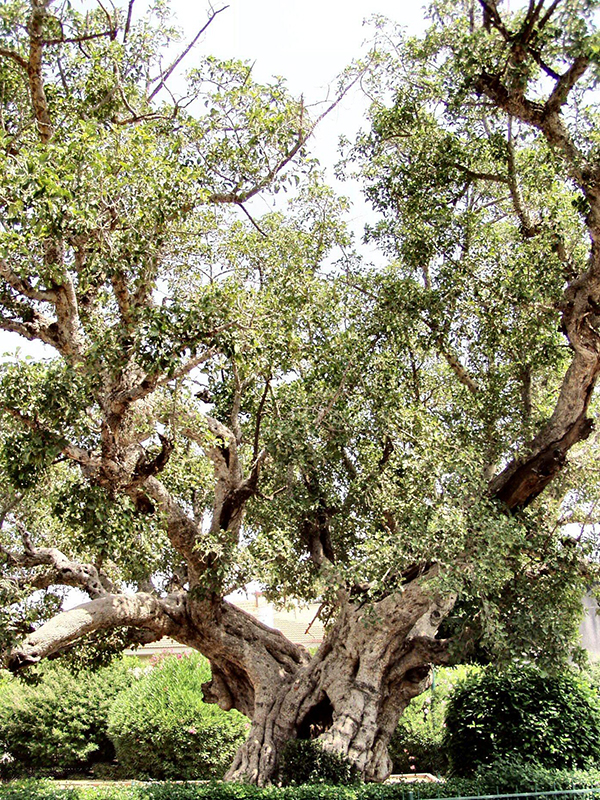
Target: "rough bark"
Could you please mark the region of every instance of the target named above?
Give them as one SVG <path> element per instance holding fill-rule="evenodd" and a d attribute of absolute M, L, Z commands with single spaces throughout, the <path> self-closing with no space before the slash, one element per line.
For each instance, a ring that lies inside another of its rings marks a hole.
<path fill-rule="evenodd" d="M 525 507 L 538 496 L 562 468 L 571 447 L 589 436 L 594 424 L 586 415 L 600 369 L 600 339 L 597 310 L 600 302 L 600 194 L 598 190 L 600 170 L 599 164 L 580 150 L 572 136 L 562 113 L 573 89 L 589 68 L 589 57 L 578 55 L 561 76 L 540 62 L 534 44 L 536 25 L 541 30 L 549 21 L 555 9 L 556 3 L 539 19 L 543 3 L 530 6 L 518 34 L 509 34 L 494 4 L 480 0 L 490 22 L 507 42 L 507 64 L 523 65 L 532 58 L 552 79 L 554 84 L 545 101 L 527 98 L 528 80 L 513 82 L 505 68 L 494 74 L 482 71 L 474 82 L 474 89 L 515 120 L 540 132 L 554 152 L 562 158 L 566 170 L 583 194 L 589 206 L 586 222 L 591 242 L 590 257 L 586 271 L 573 277 L 565 289 L 561 306 L 561 327 L 573 352 L 572 361 L 565 375 L 551 418 L 511 462 L 490 483 L 490 492 L 510 509 Z M 535 234 L 520 197 L 516 183 L 514 162 L 509 141 L 509 170 L 512 196 L 516 211 L 528 236 Z"/>
<path fill-rule="evenodd" d="M 257 687 L 252 727 L 247 742 L 241 747 L 227 776 L 231 780 L 247 781 L 264 785 L 276 776 L 280 752 L 285 743 L 294 738 L 316 738 L 324 748 L 346 757 L 366 780 L 382 781 L 390 774 L 391 766 L 387 746 L 401 714 L 411 698 L 423 691 L 428 684 L 431 665 L 447 661 L 447 644 L 434 638 L 440 624 L 453 605 L 454 597 L 437 598 L 429 592 L 420 579 L 415 579 L 401 591 L 369 606 L 345 600 L 336 622 L 317 653 L 308 663 L 300 664 L 294 674 L 281 674 L 278 685 L 271 683 Z"/>
<path fill-rule="evenodd" d="M 114 594 L 104 596 L 57 615 L 36 630 L 11 651 L 5 665 L 13 671 L 17 671 L 23 667 L 35 663 L 62 650 L 73 642 L 89 633 L 96 631 L 124 627 L 137 627 L 152 631 L 156 634 L 157 639 L 167 635 L 174 636 L 184 623 L 185 599 L 183 595 L 172 595 L 160 600 L 147 593 L 139 593 L 135 595 Z"/>

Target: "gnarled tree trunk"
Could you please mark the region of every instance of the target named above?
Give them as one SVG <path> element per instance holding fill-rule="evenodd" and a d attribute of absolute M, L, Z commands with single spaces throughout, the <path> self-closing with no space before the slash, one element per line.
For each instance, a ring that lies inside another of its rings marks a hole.
<path fill-rule="evenodd" d="M 453 606 L 453 597 L 435 598 L 419 580 L 415 579 L 401 591 L 369 606 L 346 600 L 335 623 L 314 657 L 300 659 L 294 671 L 280 664 L 278 681 L 267 675 L 254 686 L 254 710 L 248 739 L 240 749 L 227 775 L 228 779 L 264 784 L 276 777 L 281 749 L 294 738 L 316 738 L 325 749 L 346 757 L 365 780 L 382 781 L 390 775 L 391 767 L 387 746 L 401 714 L 410 700 L 429 685 L 430 665 L 447 661 L 446 643 L 434 638 L 440 624 Z M 217 666 L 218 681 L 212 681 L 213 699 L 219 698 L 221 668 Z"/>
<path fill-rule="evenodd" d="M 227 601 L 216 599 L 195 600 L 182 590 L 162 599 L 141 592 L 133 596 L 108 594 L 53 618 L 13 649 L 6 664 L 14 671 L 64 649 L 86 632 L 128 625 L 156 639 L 166 635 L 201 652 L 212 662 L 213 678 L 204 687 L 206 701 L 218 703 L 224 710 L 237 709 L 252 719 L 248 739 L 240 748 L 226 778 L 263 785 L 277 777 L 281 751 L 287 742 L 296 738 L 316 738 L 325 749 L 346 757 L 365 780 L 383 781 L 392 769 L 386 746 L 408 701 L 427 688 L 431 665 L 447 662 L 447 642 L 435 638 L 439 626 L 454 604 L 454 597 L 437 597 L 432 590 L 433 567 L 376 603 L 343 597 L 336 621 L 315 656 Z"/>

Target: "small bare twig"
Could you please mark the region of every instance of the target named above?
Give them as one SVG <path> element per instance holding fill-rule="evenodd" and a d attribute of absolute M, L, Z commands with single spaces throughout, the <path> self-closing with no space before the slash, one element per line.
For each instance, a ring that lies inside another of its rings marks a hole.
<path fill-rule="evenodd" d="M 224 6 L 211 14 L 207 22 L 198 32 L 194 38 L 183 51 L 172 63 L 165 72 L 158 77 L 159 82 L 148 98 L 149 103 L 163 87 L 170 76 L 173 72 L 194 46 L 216 17 L 220 13 L 230 6 Z"/>
<path fill-rule="evenodd" d="M 255 228 L 263 237 L 267 238 L 268 235 L 264 232 L 246 208 L 242 202 L 238 202 L 237 204 L 241 209 L 250 221 Z"/>
<path fill-rule="evenodd" d="M 40 44 L 51 46 L 49 45 L 54 45 L 74 43 L 78 44 L 82 42 L 107 37 L 114 39 L 116 33 L 116 29 L 110 29 L 108 30 L 91 34 L 84 34 L 72 37 L 64 37 L 52 39 L 42 39 Z"/>
<path fill-rule="evenodd" d="M 127 16 L 126 22 L 123 35 L 123 43 L 125 43 L 127 39 L 129 32 L 131 24 L 133 8 L 135 0 L 129 0 Z"/>

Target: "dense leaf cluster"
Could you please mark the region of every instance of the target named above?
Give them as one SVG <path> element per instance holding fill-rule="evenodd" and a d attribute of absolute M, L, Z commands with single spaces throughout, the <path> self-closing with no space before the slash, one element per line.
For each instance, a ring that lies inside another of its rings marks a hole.
<path fill-rule="evenodd" d="M 597 694 L 587 683 L 568 673 L 550 677 L 530 667 L 520 666 L 499 675 L 489 669 L 475 674 L 466 679 L 452 695 L 446 713 L 447 746 L 452 770 L 456 775 L 472 775 L 480 765 L 489 765 L 502 758 L 549 768 L 573 769 L 596 765 L 600 760 L 600 705 Z"/>
<path fill-rule="evenodd" d="M 198 655 L 165 656 L 145 666 L 137 658 L 127 658 L 94 671 L 88 669 L 71 653 L 70 659 L 80 669 L 75 673 L 61 664 L 52 663 L 36 669 L 27 683 L 0 675 L 0 779 L 9 779 L 30 776 L 59 778 L 74 775 L 115 776 L 133 779 L 220 779 L 246 733 L 247 721 L 238 712 L 227 713 L 203 702 L 202 683 L 211 678 L 207 661 Z"/>
<path fill-rule="evenodd" d="M 129 659 L 94 673 L 84 672 L 74 675 L 62 665 L 50 665 L 34 685 L 24 686 L 19 682 L 3 679 L 0 686 L 0 776 L 4 779 L 28 775 L 61 777 L 72 772 L 85 773 L 96 762 L 110 761 L 114 756 L 114 748 L 107 734 L 107 718 L 109 709 L 116 696 L 134 682 L 135 659 Z"/>
<path fill-rule="evenodd" d="M 248 722 L 239 712 L 225 712 L 216 706 L 202 703 L 202 683 L 210 680 L 210 671 L 207 661 L 197 654 L 166 657 L 119 695 L 111 706 L 108 716 L 108 734 L 114 745 L 120 771 L 135 778 L 198 780 L 221 778 L 232 760 L 236 750 L 246 736 Z"/>

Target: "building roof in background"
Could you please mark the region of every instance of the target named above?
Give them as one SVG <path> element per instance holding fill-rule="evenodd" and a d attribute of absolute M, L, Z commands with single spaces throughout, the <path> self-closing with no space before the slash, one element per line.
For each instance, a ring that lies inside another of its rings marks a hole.
<path fill-rule="evenodd" d="M 317 647 L 324 639 L 324 630 L 323 623 L 316 616 L 320 608 L 320 604 L 313 604 L 303 607 L 297 607 L 290 610 L 276 610 L 273 605 L 267 602 L 261 594 L 257 592 L 246 599 L 240 598 L 231 599 L 232 603 L 245 612 L 250 614 L 264 624 L 279 631 L 291 641 L 307 648 Z M 125 651 L 125 655 L 136 655 L 143 658 L 148 658 L 166 652 L 180 653 L 187 652 L 191 649 L 167 637 L 160 640 L 136 649 Z"/>

